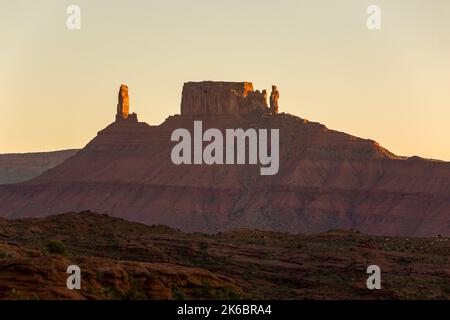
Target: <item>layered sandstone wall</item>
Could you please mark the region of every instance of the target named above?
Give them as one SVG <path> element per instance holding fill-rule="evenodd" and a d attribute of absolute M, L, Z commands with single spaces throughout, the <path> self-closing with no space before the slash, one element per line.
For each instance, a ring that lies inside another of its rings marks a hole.
<path fill-rule="evenodd" d="M 267 97 L 266 89 L 261 92 L 258 90 L 254 91 L 252 82 L 221 82 L 205 81 L 203 82 L 189 82 L 184 84 L 183 88 L 181 106 L 181 115 L 200 115 L 204 114 L 213 115 L 220 115 L 224 114 L 239 115 L 257 111 L 262 112 L 268 112 Z"/>

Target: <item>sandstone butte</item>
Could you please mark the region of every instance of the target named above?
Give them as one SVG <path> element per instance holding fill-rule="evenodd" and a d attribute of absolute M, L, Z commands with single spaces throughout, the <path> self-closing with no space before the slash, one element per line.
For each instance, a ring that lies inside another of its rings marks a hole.
<path fill-rule="evenodd" d="M 212 233 L 241 227 L 294 233 L 318 232 L 332 229 L 353 229 L 370 234 L 416 236 L 450 235 L 450 163 L 423 159 L 418 157 L 406 158 L 397 156 L 371 140 L 363 139 L 329 129 L 322 125 L 289 114 L 273 112 L 273 108 L 268 107 L 266 91 L 254 91 L 251 83 L 204 82 L 196 83 L 185 83 L 182 95 L 181 114 L 168 117 L 162 124 L 154 126 L 139 121 L 134 113 L 123 118 L 118 107 L 116 121 L 105 128 L 81 150 L 58 166 L 27 182 L 0 186 L 0 215 L 7 218 L 40 217 L 59 213 L 89 210 L 148 224 L 163 224 L 189 232 L 198 231 Z M 175 143 L 170 141 L 171 132 L 178 127 L 192 130 L 193 120 L 203 120 L 203 128 L 278 128 L 280 132 L 280 172 L 274 176 L 259 176 L 259 166 L 245 165 L 187 165 L 175 166 L 170 160 L 170 152 Z M 270 105 L 278 107 L 278 101 L 271 101 Z"/>

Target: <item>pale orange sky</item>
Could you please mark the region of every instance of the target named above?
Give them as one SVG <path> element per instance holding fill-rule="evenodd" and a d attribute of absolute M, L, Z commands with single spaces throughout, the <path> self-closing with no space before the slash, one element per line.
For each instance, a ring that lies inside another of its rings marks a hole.
<path fill-rule="evenodd" d="M 450 160 L 450 0 L 372 0 L 306 0 L 278 1 L 252 0 L 132 1 L 50 1 L 0 0 L 0 94 L 3 113 L 0 119 L 0 153 L 56 150 L 82 147 L 114 119 L 118 87 L 125 82 L 130 88 L 131 110 L 138 113 L 139 120 L 158 125 L 169 115 L 178 113 L 183 82 L 205 80 L 252 81 L 257 89 L 270 89 L 271 84 L 277 84 L 280 91 L 280 110 L 324 124 L 331 128 L 376 141 L 396 154 L 411 155 Z M 366 27 L 366 8 L 371 4 L 379 5 L 382 11 L 382 30 L 370 32 Z M 66 7 L 74 3 L 81 7 L 82 26 L 80 31 L 69 31 L 66 27 Z"/>

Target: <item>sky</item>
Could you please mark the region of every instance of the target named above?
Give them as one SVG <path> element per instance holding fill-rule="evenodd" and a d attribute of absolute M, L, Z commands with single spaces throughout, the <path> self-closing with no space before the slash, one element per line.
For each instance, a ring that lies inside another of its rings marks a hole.
<path fill-rule="evenodd" d="M 183 82 L 209 80 L 232 81 L 252 81 L 256 90 L 269 89 L 276 83 L 280 92 L 280 111 L 325 124 L 328 128 L 375 140 L 391 151 L 399 155 L 450 160 L 450 1 L 446 0 L 277 0 L 225 0 L 163 0 L 159 1 L 63 0 L 0 0 L 0 102 L 2 113 L 0 117 L 0 153 L 46 151 L 83 147 L 102 129 L 114 120 L 119 86 L 123 83 L 129 85 L 130 109 L 138 114 L 139 120 L 154 125 L 160 124 L 168 116 L 179 113 Z M 369 30 L 366 25 L 368 6 L 375 4 L 381 8 L 381 30 Z M 65 24 L 69 16 L 66 12 L 68 5 L 78 5 L 81 10 L 81 30 L 69 30 Z"/>

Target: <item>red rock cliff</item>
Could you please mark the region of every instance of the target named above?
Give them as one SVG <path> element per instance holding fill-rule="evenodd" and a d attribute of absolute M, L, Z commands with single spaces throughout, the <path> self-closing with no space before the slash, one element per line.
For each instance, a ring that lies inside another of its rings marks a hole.
<path fill-rule="evenodd" d="M 254 91 L 252 82 L 223 82 L 205 81 L 203 82 L 189 82 L 184 84 L 182 95 L 181 110 L 181 115 L 221 115 L 226 114 L 237 115 L 241 115 L 256 111 L 261 112 L 268 112 L 267 97 L 266 89 L 261 92 L 258 90 Z"/>

